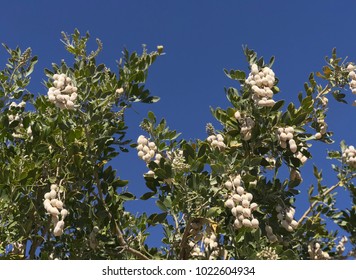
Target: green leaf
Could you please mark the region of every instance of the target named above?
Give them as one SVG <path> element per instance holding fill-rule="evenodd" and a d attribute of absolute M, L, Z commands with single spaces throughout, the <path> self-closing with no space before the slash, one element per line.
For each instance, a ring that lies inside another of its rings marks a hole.
<path fill-rule="evenodd" d="M 211 208 L 207 211 L 206 216 L 207 218 L 211 218 L 216 217 L 221 214 L 222 211 L 220 207 L 213 207 Z"/>

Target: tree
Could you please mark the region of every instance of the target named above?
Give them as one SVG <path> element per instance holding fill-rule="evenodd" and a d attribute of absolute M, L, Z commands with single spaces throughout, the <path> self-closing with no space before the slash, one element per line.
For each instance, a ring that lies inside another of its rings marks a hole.
<path fill-rule="evenodd" d="M 305 85 L 305 93 L 298 94 L 299 106 L 291 103 L 283 110 L 284 101 L 272 99 L 278 94 L 278 80 L 271 68 L 274 58 L 267 63 L 252 50 L 244 48 L 250 71 L 249 75 L 239 70 L 225 70 L 226 75 L 240 84 L 239 88 L 226 88 L 226 95 L 232 106 L 226 109 L 212 109 L 212 114 L 223 127 L 219 130 L 207 123 L 207 138 L 190 141 L 179 139 L 179 133 L 168 128 L 165 119 L 158 121 L 152 111 L 140 125 L 148 136 L 141 135 L 134 144 L 126 136 L 125 113 L 134 102 L 151 103 L 158 101 L 144 86 L 149 67 L 163 52 L 162 45 L 149 54 L 144 46 L 142 54 L 125 50 L 118 64 L 118 76 L 103 64 L 96 65 L 96 58 L 102 48 L 101 40 L 97 40 L 98 50 L 88 53 L 86 45 L 90 34 L 82 36 L 76 29 L 73 35 L 62 34 L 66 50 L 74 56 L 74 64 L 70 67 L 63 61 L 44 71 L 48 79 L 45 83 L 47 94 L 35 96 L 26 89 L 37 60 L 28 48 L 25 52 L 4 46 L 10 57 L 6 66 L 0 73 L 0 146 L 0 257 L 4 259 L 206 259 L 345 259 L 345 244 L 349 241 L 354 248 L 356 241 L 356 188 L 352 182 L 356 175 L 356 152 L 354 147 L 341 142 L 341 151 L 329 151 L 329 157 L 340 162 L 333 166 L 337 180 L 333 186 L 324 185 L 322 172 L 315 165 L 313 171 L 317 183 L 308 189 L 310 208 L 296 221 L 294 204 L 302 181 L 302 166 L 312 155 L 308 149 L 312 143 L 319 144 L 332 143 L 332 132 L 328 131 L 325 120 L 328 106 L 327 95 L 332 95 L 337 101 L 345 103 L 343 91 L 348 86 L 355 92 L 356 77 L 354 64 L 342 62 L 334 50 L 322 72 L 316 74 L 326 86 L 318 85 L 312 73 Z M 128 181 L 120 179 L 110 164 L 110 160 L 129 151 L 129 143 L 148 166 L 148 172 L 144 174 L 148 190 L 140 200 L 154 199 L 159 209 L 157 213 L 147 216 L 145 212 L 137 216 L 125 210 L 125 202 L 136 198 L 127 188 Z M 150 227 L 161 224 L 164 231 L 161 248 L 149 247 L 146 242 Z M 349 191 L 353 204 L 342 209 L 335 208 L 335 191 L 340 187 Z M 349 235 L 343 238 L 325 226 L 328 220 L 334 221 Z M 32 110 L 27 109 L 26 102 L 34 105 Z"/>

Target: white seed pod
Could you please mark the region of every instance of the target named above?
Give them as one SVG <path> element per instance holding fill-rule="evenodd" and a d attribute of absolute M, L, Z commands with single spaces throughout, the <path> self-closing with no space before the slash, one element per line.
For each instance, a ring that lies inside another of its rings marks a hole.
<path fill-rule="evenodd" d="M 232 186 L 232 182 L 230 181 L 226 181 L 228 182 L 225 182 L 224 186 L 229 190 L 231 190 L 233 185 Z"/>
<path fill-rule="evenodd" d="M 244 225 L 242 226 L 248 227 L 252 227 L 251 221 L 248 219 L 243 219 L 242 224 Z"/>
<path fill-rule="evenodd" d="M 292 153 L 296 153 L 297 151 L 297 146 L 295 145 L 290 145 L 290 149 Z M 293 140 L 292 138 L 290 141 Z"/>
<path fill-rule="evenodd" d="M 151 150 L 150 149 L 149 154 L 152 159 L 155 155 L 155 151 L 154 150 Z"/>
<path fill-rule="evenodd" d="M 154 171 L 150 170 L 148 172 L 144 174 L 146 178 L 147 177 L 154 177 L 155 174 Z"/>
<path fill-rule="evenodd" d="M 216 137 L 217 137 L 217 141 L 221 142 L 225 140 L 224 139 L 222 135 L 221 134 L 217 134 Z"/>
<path fill-rule="evenodd" d="M 281 147 L 281 148 L 285 149 L 287 147 L 287 143 L 284 141 L 280 141 L 280 143 L 279 143 Z"/>
<path fill-rule="evenodd" d="M 235 207 L 234 201 L 231 199 L 229 199 L 225 201 L 225 206 L 231 209 L 231 208 Z"/>
<path fill-rule="evenodd" d="M 150 148 L 148 146 L 144 146 L 143 148 L 143 152 L 147 153 L 146 154 L 150 152 Z"/>
<path fill-rule="evenodd" d="M 314 135 L 315 139 L 319 140 L 317 139 L 321 139 L 322 135 L 320 132 L 318 132 Z"/>
<path fill-rule="evenodd" d="M 273 107 L 275 103 L 275 101 L 271 99 L 270 99 L 266 101 L 265 104 L 266 107 Z"/>
<path fill-rule="evenodd" d="M 58 209 L 54 207 L 50 207 L 48 210 L 48 212 L 52 215 L 59 215 L 59 213 Z"/>
<path fill-rule="evenodd" d="M 64 209 L 62 209 L 60 213 L 62 218 L 62 220 L 64 220 L 68 214 L 68 210 Z"/>
<path fill-rule="evenodd" d="M 244 208 L 248 208 L 249 210 L 250 202 L 246 199 L 242 200 L 242 203 L 241 203 Z"/>
<path fill-rule="evenodd" d="M 241 177 L 240 176 L 236 176 L 233 181 L 233 183 L 235 187 L 239 187 L 241 184 Z"/>
<path fill-rule="evenodd" d="M 254 219 L 251 220 L 251 222 L 252 228 L 256 229 L 259 228 L 259 221 L 258 220 L 254 218 Z"/>
<path fill-rule="evenodd" d="M 45 192 L 44 198 L 47 200 L 51 199 L 49 198 L 51 197 L 49 192 L 47 192 L 46 194 Z"/>
<path fill-rule="evenodd" d="M 149 142 L 148 145 L 149 148 L 152 149 L 156 148 L 156 146 L 154 142 Z"/>
<path fill-rule="evenodd" d="M 56 99 L 55 95 L 53 94 L 48 94 L 48 98 L 50 102 L 54 102 Z"/>
<path fill-rule="evenodd" d="M 248 201 L 252 201 L 253 197 L 254 196 L 250 193 L 246 193 L 246 197 Z"/>
<path fill-rule="evenodd" d="M 234 227 L 237 229 L 241 228 L 242 226 L 242 224 L 240 220 L 239 219 L 235 219 L 234 223 Z"/>
<path fill-rule="evenodd" d="M 58 74 L 54 74 L 53 77 L 54 80 L 58 80 L 59 76 Z"/>
<path fill-rule="evenodd" d="M 70 100 L 67 100 L 66 104 L 66 108 L 70 110 L 73 110 L 75 107 L 74 103 Z"/>
<path fill-rule="evenodd" d="M 289 223 L 293 221 L 293 217 L 292 213 L 288 213 L 290 212 L 286 213 L 285 218 L 287 221 L 288 223 L 289 221 Z"/>
<path fill-rule="evenodd" d="M 237 219 L 239 219 L 241 223 L 245 218 L 243 215 L 244 214 L 239 214 L 237 217 Z"/>
<path fill-rule="evenodd" d="M 280 134 L 280 140 L 282 141 L 286 141 L 287 139 L 287 134 L 283 132 Z"/>
<path fill-rule="evenodd" d="M 252 64 L 251 67 L 251 74 L 254 75 L 258 74 L 259 72 L 257 64 Z"/>
<path fill-rule="evenodd" d="M 236 188 L 236 192 L 240 195 L 243 195 L 244 193 L 244 188 L 240 186 Z"/>
<path fill-rule="evenodd" d="M 56 197 L 57 193 L 55 190 L 51 190 L 50 193 L 50 198 L 53 199 Z"/>
<path fill-rule="evenodd" d="M 57 204 L 58 199 L 52 199 L 50 202 L 53 207 L 56 207 L 56 202 Z"/>
<path fill-rule="evenodd" d="M 251 214 L 251 212 L 250 208 L 245 208 L 244 207 L 243 212 L 244 217 L 249 218 L 250 218 Z"/>
<path fill-rule="evenodd" d="M 298 226 L 298 222 L 296 220 L 292 220 L 292 223 L 291 221 L 290 226 L 294 229 L 296 229 Z"/>
<path fill-rule="evenodd" d="M 293 134 L 289 132 L 289 133 L 286 134 L 287 140 L 289 140 L 293 139 Z"/>
<path fill-rule="evenodd" d="M 57 208 L 58 209 L 62 209 L 63 207 L 63 202 L 59 200 L 58 199 L 55 205 Z"/>
<path fill-rule="evenodd" d="M 149 142 L 148 141 L 145 136 L 141 135 L 138 137 L 137 143 L 140 144 L 145 145 Z"/>
<path fill-rule="evenodd" d="M 63 234 L 63 230 L 59 228 L 55 228 L 53 232 L 54 236 L 57 236 L 58 237 L 62 235 Z"/>
<path fill-rule="evenodd" d="M 48 209 L 52 207 L 50 203 L 50 200 L 49 199 L 45 199 L 43 203 L 45 209 L 48 211 Z"/>
<path fill-rule="evenodd" d="M 77 94 L 78 93 L 74 92 L 70 95 L 69 100 L 74 101 L 77 99 Z"/>
<path fill-rule="evenodd" d="M 294 128 L 292 127 L 287 127 L 286 126 L 285 131 L 287 134 L 289 133 L 293 134 L 294 132 Z"/>
<path fill-rule="evenodd" d="M 237 211 L 236 207 L 233 207 L 231 210 L 232 215 L 235 217 L 239 214 Z"/>
<path fill-rule="evenodd" d="M 289 224 L 290 223 L 286 220 L 281 220 L 281 221 L 282 228 L 283 226 L 286 230 L 288 228 Z"/>
<path fill-rule="evenodd" d="M 236 203 L 238 203 L 242 201 L 242 197 L 240 195 L 236 194 L 235 193 L 232 197 L 233 201 Z"/>
<path fill-rule="evenodd" d="M 53 190 L 57 191 L 58 185 L 56 184 L 51 184 L 50 188 L 52 192 L 52 190 Z"/>
<path fill-rule="evenodd" d="M 236 111 L 234 115 L 234 117 L 238 120 L 242 119 L 241 118 L 241 113 L 238 111 Z"/>
<path fill-rule="evenodd" d="M 143 151 L 140 151 L 137 153 L 138 157 L 142 158 L 145 154 Z"/>
<path fill-rule="evenodd" d="M 258 204 L 256 203 L 251 203 L 250 206 L 251 211 L 253 211 L 257 210 L 258 206 Z"/>

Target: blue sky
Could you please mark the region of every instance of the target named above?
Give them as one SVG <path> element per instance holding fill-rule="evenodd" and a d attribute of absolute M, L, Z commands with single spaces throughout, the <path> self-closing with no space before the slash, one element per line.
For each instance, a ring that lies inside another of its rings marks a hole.
<path fill-rule="evenodd" d="M 273 55 L 277 56 L 273 69 L 280 80 L 279 86 L 282 92 L 275 99 L 285 99 L 288 103 L 296 100 L 298 92 L 302 90 L 310 72 L 319 71 L 324 64 L 324 57 L 331 54 L 332 47 L 337 47 L 339 56 L 348 56 L 350 61 L 356 61 L 355 19 L 356 9 L 356 1 L 309 0 L 291 1 L 276 0 L 266 1 L 241 0 L 167 1 L 160 0 L 150 1 L 139 0 L 121 1 L 108 0 L 102 1 L 87 0 L 71 1 L 46 1 L 42 0 L 24 1 L 12 0 L 1 3 L 0 28 L 0 42 L 4 42 L 11 47 L 19 46 L 23 49 L 30 46 L 39 59 L 30 87 L 33 92 L 45 94 L 47 90 L 40 84 L 44 77 L 43 68 L 50 68 L 52 62 L 59 62 L 63 58 L 69 62 L 70 58 L 65 51 L 60 40 L 60 31 L 71 33 L 76 27 L 82 32 L 89 31 L 93 39 L 100 38 L 104 45 L 104 49 L 98 60 L 105 63 L 112 69 L 116 68 L 116 61 L 119 57 L 123 48 L 140 51 L 142 44 L 146 44 L 149 50 L 154 50 L 157 45 L 164 45 L 166 54 L 157 61 L 150 71 L 147 84 L 153 94 L 161 97 L 161 101 L 153 105 L 137 105 L 128 113 L 129 137 L 136 139 L 142 132 L 138 126 L 149 110 L 154 111 L 159 118 L 165 117 L 170 127 L 182 132 L 185 139 L 205 138 L 205 124 L 213 121 L 209 107 L 228 107 L 223 90 L 224 86 L 234 86 L 223 73 L 223 68 L 230 68 L 247 70 L 247 64 L 242 51 L 242 45 L 247 45 L 268 59 Z M 338 149 L 340 140 L 345 139 L 348 144 L 356 144 L 356 132 L 351 126 L 356 117 L 355 107 L 330 102 L 331 108 L 327 120 L 330 130 L 335 132 L 335 144 L 328 149 Z M 132 151 L 113 163 L 120 176 L 130 180 L 130 190 L 138 196 L 146 191 L 142 175 L 147 170 L 144 163 L 136 156 L 136 152 Z M 312 148 L 316 153 L 314 157 L 304 168 L 307 173 L 314 161 L 323 171 L 331 185 L 335 180 L 332 172 L 328 172 L 330 163 L 322 159 L 326 157 L 326 147 Z M 144 209 L 149 213 L 157 210 L 148 202 L 143 206 L 137 207 L 132 203 L 127 207 L 135 212 Z M 301 215 L 308 206 L 300 200 L 296 216 Z M 313 178 L 304 176 L 304 182 L 300 189 L 305 191 Z M 347 196 L 341 190 L 341 204 L 348 203 Z M 351 103 L 356 97 L 347 91 L 347 100 Z M 5 61 L 5 51 L 0 51 L 1 66 Z"/>

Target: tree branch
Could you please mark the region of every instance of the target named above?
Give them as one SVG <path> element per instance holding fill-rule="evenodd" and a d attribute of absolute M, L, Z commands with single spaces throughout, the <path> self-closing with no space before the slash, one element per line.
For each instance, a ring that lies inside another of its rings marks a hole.
<path fill-rule="evenodd" d="M 320 201 L 314 201 L 311 205 L 306 211 L 300 219 L 299 218 L 298 224 L 300 224 L 309 214 Z M 338 187 L 340 186 L 341 181 L 338 182 L 338 183 L 331 187 L 324 193 L 321 195 L 325 196 L 327 195 Z"/>

